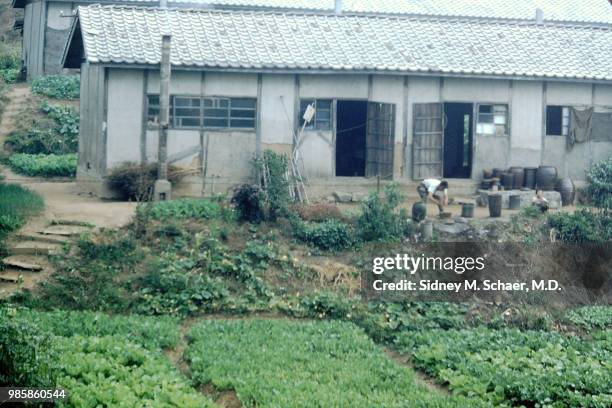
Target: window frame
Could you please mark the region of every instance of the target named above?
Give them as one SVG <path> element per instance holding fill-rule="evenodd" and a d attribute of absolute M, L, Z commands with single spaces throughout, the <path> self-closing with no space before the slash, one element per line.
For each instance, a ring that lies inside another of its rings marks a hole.
<path fill-rule="evenodd" d="M 573 106 L 567 105 L 559 105 L 547 104 L 545 107 L 545 121 L 544 119 L 545 127 L 545 136 L 560 137 L 567 137 L 569 133 L 570 119 L 570 109 Z M 561 108 L 561 121 L 560 126 L 561 130 L 561 134 L 549 133 L 548 128 L 548 124 L 549 112 L 548 114 L 549 107 Z"/>
<path fill-rule="evenodd" d="M 180 94 L 170 95 L 170 112 L 169 123 L 170 129 L 185 130 L 204 130 L 227 131 L 255 131 L 257 127 L 257 116 L 258 104 L 257 97 L 247 96 L 185 95 Z M 220 101 L 224 100 L 228 101 L 228 106 L 219 108 L 208 108 L 211 109 L 227 109 L 227 115 L 216 118 L 225 120 L 226 126 L 205 126 L 205 119 L 214 119 L 216 117 L 205 116 L 206 104 L 206 100 Z M 153 117 L 159 118 L 159 102 L 156 104 L 151 104 L 151 98 L 159 98 L 159 94 L 153 93 L 152 94 L 146 93 L 145 119 L 147 128 L 151 130 L 159 129 L 159 122 L 150 120 Z M 193 116 L 177 116 L 176 112 L 181 109 L 198 109 L 199 113 L 199 125 L 195 126 L 185 125 L 182 122 L 183 119 L 193 119 L 197 117 Z M 199 100 L 199 106 L 182 106 L 175 103 L 176 99 L 184 99 Z M 236 106 L 232 108 L 232 100 L 249 100 L 253 107 Z M 252 115 L 244 116 L 232 116 L 232 111 L 237 112 L 252 112 Z M 247 122 L 252 122 L 252 126 L 231 126 L 238 121 Z M 158 115 L 151 115 L 151 109 L 155 109 Z"/>
<path fill-rule="evenodd" d="M 299 125 L 300 129 L 304 124 L 303 116 L 306 108 L 310 103 L 314 102 L 316 111 L 312 121 L 304 127 L 305 130 L 312 131 L 333 131 L 333 114 L 334 98 L 301 98 L 300 101 L 299 114 L 298 112 Z M 329 117 L 326 119 L 317 120 L 317 113 L 320 111 L 329 113 Z M 329 102 L 329 108 L 324 108 L 318 109 L 317 104 L 321 101 Z M 324 127 L 319 127 L 318 124 L 320 123 L 328 123 L 328 126 Z"/>
<path fill-rule="evenodd" d="M 483 137 L 510 137 L 510 115 L 511 105 L 507 103 L 485 102 L 475 103 L 475 114 L 474 120 L 475 124 L 474 129 L 474 134 Z M 492 133 L 486 133 L 478 130 L 481 124 L 493 126 L 494 132 Z M 497 116 L 499 116 L 499 110 L 495 110 L 499 108 L 504 108 L 504 123 L 496 123 Z M 482 106 L 490 106 L 492 110 L 488 113 L 481 113 L 480 110 Z M 491 115 L 491 121 L 481 122 L 481 115 Z M 498 127 L 503 127 L 503 132 L 498 132 Z"/>

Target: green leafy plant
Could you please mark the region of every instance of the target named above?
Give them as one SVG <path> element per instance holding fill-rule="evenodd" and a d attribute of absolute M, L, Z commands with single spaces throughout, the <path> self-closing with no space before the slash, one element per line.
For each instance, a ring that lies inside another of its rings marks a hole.
<path fill-rule="evenodd" d="M 612 208 L 612 157 L 595 164 L 587 170 L 586 177 L 588 184 L 584 191 L 587 198 L 590 202 L 599 207 L 608 208 L 608 209 Z"/>
<path fill-rule="evenodd" d="M 199 219 L 211 219 L 218 218 L 222 212 L 220 204 L 217 202 L 205 199 L 194 199 L 185 198 L 181 199 L 141 204 L 137 207 L 137 213 L 142 213 L 146 212 L 146 215 L 152 219 L 158 220 L 173 219 L 186 219 L 190 218 Z"/>
<path fill-rule="evenodd" d="M 13 184 L 5 184 L 0 181 L 0 235 L 10 232 L 19 228 L 24 224 L 28 217 L 32 216 L 40 212 L 44 205 L 42 198 L 35 193 L 23 187 Z"/>
<path fill-rule="evenodd" d="M 254 165 L 257 173 L 262 175 L 262 179 L 265 178 L 264 188 L 264 192 L 269 220 L 274 221 L 279 217 L 287 214 L 288 205 L 291 200 L 289 193 L 290 184 L 288 176 L 289 162 L 287 156 L 276 153 L 270 150 L 265 150 L 262 157 L 254 161 Z"/>
<path fill-rule="evenodd" d="M 578 210 L 573 213 L 559 213 L 548 215 L 548 224 L 557 231 L 560 239 L 566 242 L 607 242 L 612 241 L 612 213 L 608 210 L 593 211 L 584 208 Z"/>
<path fill-rule="evenodd" d="M 37 94 L 49 97 L 55 99 L 78 99 L 80 95 L 80 79 L 78 75 L 51 75 L 47 76 L 43 76 L 36 79 L 32 82 L 32 91 Z"/>
<path fill-rule="evenodd" d="M 295 218 L 292 222 L 294 236 L 298 239 L 322 250 L 337 251 L 343 250 L 354 246 L 356 242 L 354 231 L 346 224 L 338 220 L 332 219 L 318 223 L 306 222 Z"/>
<path fill-rule="evenodd" d="M 361 330 L 350 324 L 336 321 L 324 322 L 300 322 L 255 319 L 242 321 L 211 320 L 198 323 L 188 333 L 189 346 L 185 354 L 190 366 L 193 379 L 199 384 L 212 384 L 219 390 L 234 389 L 244 406 L 312 407 L 317 406 L 331 407 L 344 406 L 350 401 L 350 407 L 427 407 L 480 406 L 479 402 L 436 394 L 413 382 L 413 373 L 407 368 L 394 363 Z"/>
<path fill-rule="evenodd" d="M 592 306 L 586 306 L 571 310 L 566 315 L 567 320 L 587 331 L 596 330 L 612 329 L 612 306 L 608 305 L 596 305 Z"/>
<path fill-rule="evenodd" d="M 371 193 L 362 205 L 362 211 L 357 220 L 357 229 L 359 234 L 364 241 L 375 241 L 388 242 L 399 241 L 402 237 L 406 228 L 405 224 L 408 217 L 406 213 L 397 209 L 403 200 L 396 183 L 386 185 L 384 191 L 385 195 L 384 199 L 375 193 Z"/>
<path fill-rule="evenodd" d="M 9 157 L 8 162 L 12 170 L 20 174 L 28 176 L 55 177 L 76 177 L 77 158 L 76 154 L 56 155 L 52 154 L 48 155 L 40 154 L 14 154 Z"/>

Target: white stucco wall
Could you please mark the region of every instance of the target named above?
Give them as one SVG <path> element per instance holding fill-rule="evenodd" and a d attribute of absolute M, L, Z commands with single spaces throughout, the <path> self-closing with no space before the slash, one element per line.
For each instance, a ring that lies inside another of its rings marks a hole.
<path fill-rule="evenodd" d="M 262 75 L 262 82 L 261 118 L 262 116 L 261 131 L 262 143 L 267 144 L 293 144 L 294 119 L 296 117 L 295 108 L 295 75 Z"/>
<path fill-rule="evenodd" d="M 543 129 L 543 83 L 535 81 L 513 81 L 510 117 L 510 156 L 509 163 L 513 166 L 529 166 L 531 167 L 539 165 L 541 156 Z"/>
<path fill-rule="evenodd" d="M 510 98 L 510 81 L 502 80 L 475 79 L 455 78 L 447 78 L 443 80 L 442 93 L 442 100 L 449 102 L 458 102 L 507 103 Z"/>

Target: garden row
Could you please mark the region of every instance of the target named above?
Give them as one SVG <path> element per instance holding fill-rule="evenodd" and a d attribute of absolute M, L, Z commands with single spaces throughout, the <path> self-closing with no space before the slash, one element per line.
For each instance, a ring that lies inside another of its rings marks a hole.
<path fill-rule="evenodd" d="M 47 99 L 43 99 L 36 108 L 28 105 L 25 111 L 20 112 L 16 125 L 16 129 L 8 135 L 3 148 L 10 154 L 4 161 L 17 173 L 29 176 L 54 177 L 74 177 L 76 174 L 79 126 L 79 113 L 71 104 L 59 103 L 49 103 Z M 44 98 L 57 99 L 77 99 L 79 95 L 79 76 L 63 76 L 59 75 L 43 77 L 34 80 L 31 86 L 34 93 Z"/>

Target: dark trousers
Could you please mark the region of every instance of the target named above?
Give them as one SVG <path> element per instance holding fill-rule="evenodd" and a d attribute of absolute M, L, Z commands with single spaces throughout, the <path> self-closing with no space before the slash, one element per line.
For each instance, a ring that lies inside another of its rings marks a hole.
<path fill-rule="evenodd" d="M 427 204 L 428 200 L 428 192 L 426 187 L 422 184 L 421 184 L 417 187 L 417 191 L 421 199 L 424 204 Z M 435 192 L 433 195 L 437 200 L 442 201 L 442 197 L 443 198 L 441 193 Z M 439 204 L 437 204 L 440 213 L 444 212 L 443 211 L 443 207 Z"/>

